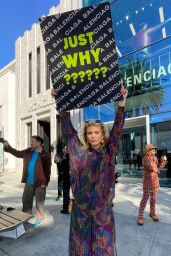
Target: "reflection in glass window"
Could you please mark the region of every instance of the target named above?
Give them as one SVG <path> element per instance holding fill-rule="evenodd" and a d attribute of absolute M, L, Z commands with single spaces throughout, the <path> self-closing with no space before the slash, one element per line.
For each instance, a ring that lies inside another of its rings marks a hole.
<path fill-rule="evenodd" d="M 159 160 L 162 156 L 166 155 L 168 160 L 166 167 L 161 173 L 160 176 L 160 182 L 162 186 L 170 186 L 171 184 L 171 139 L 170 133 L 171 129 L 171 122 L 170 120 L 166 121 L 164 121 L 164 118 L 167 116 L 164 114 L 157 114 L 154 119 L 153 116 L 151 121 L 153 122 L 153 118 L 156 122 L 157 123 L 152 123 L 151 128 L 151 133 L 152 141 L 157 147 L 157 153 Z M 165 118 L 168 119 L 168 118 L 169 117 Z"/>
<path fill-rule="evenodd" d="M 162 70 L 160 71 L 162 72 L 160 78 L 160 84 L 164 86 L 164 85 L 168 83 L 169 80 L 170 82 L 171 76 L 167 71 L 167 68 L 169 65 L 170 62 L 171 64 L 170 59 L 170 52 L 168 53 L 169 52 L 165 53 L 164 53 L 160 55 L 159 60 L 159 66 L 160 66 Z"/>
<path fill-rule="evenodd" d="M 161 1 L 163 0 L 143 1 L 141 2 L 138 0 L 130 4 L 136 7 L 130 11 L 130 7 L 129 9 L 130 1 L 119 0 L 111 4 L 111 8 L 112 12 L 114 29 L 115 31 L 116 43 L 118 48 L 122 55 L 122 56 L 131 52 L 142 49 L 142 54 L 146 55 L 150 55 L 150 47 L 146 48 L 144 47 L 152 45 L 155 42 L 167 37 L 171 35 L 171 19 L 170 17 L 171 9 L 169 0 Z M 118 13 L 119 5 L 122 10 L 122 15 L 121 17 Z"/>
<path fill-rule="evenodd" d="M 150 55 L 150 47 L 146 48 L 145 47 L 150 45 L 159 40 L 161 40 L 171 35 L 171 20 L 170 16 L 171 10 L 171 5 L 169 0 L 145 0 L 141 1 L 137 0 L 131 0 L 131 6 L 130 1 L 120 0 L 111 0 L 111 9 L 113 20 L 113 24 L 115 33 L 116 43 L 120 53 L 120 56 L 123 56 L 131 52 L 142 49 L 142 54 L 146 55 Z M 94 0 L 96 1 L 88 0 L 83 0 L 83 6 L 90 6 L 94 4 L 102 3 L 106 1 Z"/>

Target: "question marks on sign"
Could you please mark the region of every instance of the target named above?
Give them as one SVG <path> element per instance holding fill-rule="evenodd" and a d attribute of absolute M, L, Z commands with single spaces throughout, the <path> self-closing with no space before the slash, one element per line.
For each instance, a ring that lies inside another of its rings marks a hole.
<path fill-rule="evenodd" d="M 91 69 L 87 69 L 89 70 L 85 70 L 87 71 L 85 72 L 88 78 L 88 80 L 91 80 L 91 75 L 92 77 L 93 71 Z"/>
<path fill-rule="evenodd" d="M 76 73 L 72 73 L 71 76 L 72 79 L 73 77 L 73 82 L 76 83 L 77 83 L 78 74 Z"/>
<path fill-rule="evenodd" d="M 100 69 L 98 68 L 94 68 L 93 71 L 94 75 L 95 73 L 95 78 L 98 79 L 99 78 L 99 74 L 102 73 L 103 77 L 106 77 L 106 74 L 108 70 L 107 67 L 101 67 Z"/>
<path fill-rule="evenodd" d="M 76 73 L 72 73 L 71 75 L 67 74 L 64 75 L 64 79 L 66 80 L 66 84 L 69 85 L 70 83 L 71 78 L 73 78 L 73 82 L 76 83 L 77 83 L 78 74 Z"/>
<path fill-rule="evenodd" d="M 103 77 L 106 77 L 106 74 L 108 70 L 107 67 L 102 67 L 101 66 L 100 71 L 102 71 Z"/>
<path fill-rule="evenodd" d="M 84 71 L 80 71 L 78 74 L 79 77 L 80 75 L 81 81 L 82 82 L 84 82 L 84 78 L 86 74 L 85 73 Z"/>
<path fill-rule="evenodd" d="M 99 68 L 94 68 L 93 71 L 94 75 L 95 73 L 95 78 L 98 79 L 100 77 L 98 76 L 100 72 Z"/>
<path fill-rule="evenodd" d="M 71 76 L 69 74 L 65 74 L 64 77 L 64 78 L 66 81 L 67 86 L 70 82 Z"/>
<path fill-rule="evenodd" d="M 107 67 L 104 66 L 100 68 L 94 68 L 93 70 L 89 69 L 84 72 L 85 71 L 81 71 L 77 73 L 75 72 L 70 75 L 71 74 L 66 74 L 65 73 L 64 78 L 66 81 L 67 86 L 69 83 L 70 85 L 71 79 L 72 78 L 74 83 L 77 83 L 78 81 L 78 79 L 76 78 L 80 78 L 80 80 L 79 81 L 84 82 L 87 78 L 90 82 L 92 79 L 92 75 L 94 74 L 96 80 L 97 78 L 98 80 L 99 76 L 103 76 L 104 79 L 107 75 L 107 71 L 108 71 Z"/>

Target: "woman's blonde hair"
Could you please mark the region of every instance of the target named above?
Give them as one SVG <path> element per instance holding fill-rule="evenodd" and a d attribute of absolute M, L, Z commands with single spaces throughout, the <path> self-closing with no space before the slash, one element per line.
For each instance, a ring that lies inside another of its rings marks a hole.
<path fill-rule="evenodd" d="M 103 123 L 99 122 L 96 121 L 96 120 L 93 120 L 86 122 L 83 128 L 82 135 L 82 140 L 85 147 L 89 150 L 91 150 L 91 146 L 89 142 L 88 144 L 87 135 L 87 128 L 92 126 L 96 126 L 101 128 L 101 130 L 103 138 L 101 144 L 102 149 L 108 142 L 109 136 L 109 135 L 107 130 Z"/>

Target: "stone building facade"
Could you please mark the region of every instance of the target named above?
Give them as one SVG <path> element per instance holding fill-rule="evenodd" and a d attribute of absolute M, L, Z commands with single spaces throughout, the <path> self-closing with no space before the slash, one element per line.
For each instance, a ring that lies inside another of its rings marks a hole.
<path fill-rule="evenodd" d="M 15 147 L 16 132 L 15 125 L 16 111 L 15 84 L 15 60 L 10 63 L 0 70 L 0 137 L 5 139 L 9 141 L 9 143 L 13 145 Z M 8 154 L 3 151 L 3 146 L 0 142 L 0 173 L 3 172 L 7 171 L 11 172 L 16 170 L 16 162 L 13 156 L 12 156 Z"/>

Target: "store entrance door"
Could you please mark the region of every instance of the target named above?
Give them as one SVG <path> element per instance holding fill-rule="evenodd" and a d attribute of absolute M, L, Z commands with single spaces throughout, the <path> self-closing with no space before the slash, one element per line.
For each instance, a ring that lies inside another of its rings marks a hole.
<path fill-rule="evenodd" d="M 142 177 L 143 173 L 142 168 L 142 158 L 144 155 L 144 149 L 146 144 L 150 142 L 149 121 L 148 116 L 143 116 L 141 117 L 126 119 L 125 124 L 120 141 L 119 147 L 119 151 L 117 157 L 117 169 L 122 174 L 120 175 L 134 178 L 138 178 Z"/>
<path fill-rule="evenodd" d="M 46 121 L 38 121 L 38 135 L 42 137 L 44 140 L 44 146 L 46 151 L 49 152 L 50 152 L 50 122 Z"/>

